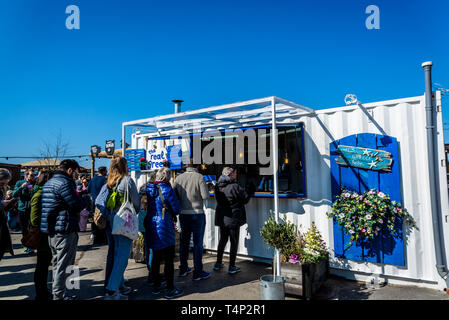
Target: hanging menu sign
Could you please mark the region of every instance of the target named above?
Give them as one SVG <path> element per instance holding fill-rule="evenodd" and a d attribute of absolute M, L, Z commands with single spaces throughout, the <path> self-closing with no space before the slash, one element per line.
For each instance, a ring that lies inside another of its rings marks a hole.
<path fill-rule="evenodd" d="M 391 171 L 392 159 L 391 153 L 382 150 L 378 150 L 366 148 L 340 145 L 338 148 L 339 156 L 336 160 L 337 164 L 344 166 L 356 167 L 363 169 L 379 171 Z"/>

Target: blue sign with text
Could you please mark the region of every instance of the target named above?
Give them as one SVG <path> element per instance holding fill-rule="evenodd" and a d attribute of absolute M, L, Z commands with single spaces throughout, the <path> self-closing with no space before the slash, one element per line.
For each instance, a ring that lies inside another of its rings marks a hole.
<path fill-rule="evenodd" d="M 354 167 L 371 170 L 384 171 L 391 171 L 392 159 L 391 153 L 381 150 L 359 147 L 340 145 L 337 150 L 340 154 L 336 161 L 339 165 L 346 166 Z"/>

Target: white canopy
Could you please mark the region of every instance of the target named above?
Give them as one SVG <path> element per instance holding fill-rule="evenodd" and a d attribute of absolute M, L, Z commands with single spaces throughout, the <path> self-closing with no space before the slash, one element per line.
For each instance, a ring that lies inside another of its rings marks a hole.
<path fill-rule="evenodd" d="M 170 135 L 174 131 L 179 132 L 180 130 L 187 132 L 197 129 L 206 129 L 235 128 L 263 124 L 271 124 L 273 116 L 273 104 L 275 109 L 277 121 L 307 114 L 312 113 L 312 109 L 278 97 L 273 96 L 260 99 L 256 99 L 224 105 L 165 115 L 127 122 L 122 123 L 123 133 L 126 127 L 133 127 L 153 131 L 159 135 L 163 136 Z"/>
<path fill-rule="evenodd" d="M 276 121 L 280 121 L 284 120 L 288 121 L 292 118 L 312 113 L 315 111 L 309 108 L 275 96 L 265 98 L 251 100 L 224 105 L 183 112 L 122 123 L 122 150 L 125 150 L 125 131 L 127 127 L 141 128 L 145 130 L 149 130 L 154 132 L 156 136 L 170 136 L 171 134 L 188 133 L 198 130 L 205 131 L 213 129 L 238 128 L 253 125 L 262 125 L 271 124 L 273 132 L 277 133 L 276 128 Z M 277 175 L 278 165 L 278 143 L 277 134 L 273 134 L 272 139 L 273 169 L 274 207 L 276 223 L 279 219 L 278 204 L 278 179 Z M 280 276 L 280 252 L 276 249 L 276 267 L 274 271 L 276 276 Z"/>

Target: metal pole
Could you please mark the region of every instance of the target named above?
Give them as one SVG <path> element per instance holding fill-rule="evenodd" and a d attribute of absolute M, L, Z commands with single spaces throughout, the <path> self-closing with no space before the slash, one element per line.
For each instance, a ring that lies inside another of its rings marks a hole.
<path fill-rule="evenodd" d="M 444 246 L 444 241 L 443 232 L 441 226 L 441 217 L 439 211 L 439 205 L 440 199 L 439 194 L 438 179 L 436 175 L 437 165 L 438 167 L 437 161 L 435 143 L 435 125 L 434 121 L 435 111 L 432 102 L 432 86 L 431 71 L 433 64 L 430 60 L 422 64 L 425 74 L 425 84 L 426 124 L 428 153 L 429 169 L 429 177 L 431 201 L 432 219 L 433 224 L 436 261 L 436 267 L 439 274 L 443 279 L 447 281 L 448 275 L 447 268 L 445 262 L 445 255 L 443 250 Z"/>
<path fill-rule="evenodd" d="M 278 137 L 276 125 L 276 107 L 275 98 L 273 97 L 271 101 L 272 113 L 272 145 L 273 165 L 273 180 L 274 198 L 274 202 L 275 220 L 277 224 L 279 220 L 278 201 L 278 144 Z M 275 253 L 275 260 L 276 264 L 275 269 L 276 271 L 275 276 L 281 276 L 280 265 L 280 250 L 276 248 Z"/>
<path fill-rule="evenodd" d="M 92 154 L 91 159 L 91 178 L 93 178 L 95 173 L 95 156 L 96 155 Z"/>
<path fill-rule="evenodd" d="M 182 100 L 176 99 L 171 101 L 174 102 L 175 106 L 175 113 L 177 113 L 181 112 L 181 103 L 185 101 Z"/>
<path fill-rule="evenodd" d="M 123 123 L 122 125 L 122 155 L 124 158 L 125 154 L 125 148 L 126 144 L 125 139 L 125 129 L 126 127 Z"/>

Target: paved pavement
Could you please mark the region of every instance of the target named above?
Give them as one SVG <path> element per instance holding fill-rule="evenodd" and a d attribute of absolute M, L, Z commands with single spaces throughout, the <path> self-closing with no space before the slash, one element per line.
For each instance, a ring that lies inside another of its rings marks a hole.
<path fill-rule="evenodd" d="M 235 275 L 228 275 L 226 271 L 215 272 L 211 269 L 215 261 L 215 256 L 211 254 L 205 254 L 203 261 L 205 271 L 211 271 L 211 278 L 194 283 L 189 276 L 185 278 L 177 277 L 177 269 L 175 275 L 176 285 L 184 290 L 184 295 L 177 300 L 259 300 L 261 296 L 259 278 L 263 275 L 271 273 L 271 266 L 267 264 L 240 260 L 237 263 L 243 271 Z M 314 298 L 318 300 L 449 300 L 449 295 L 441 291 L 412 287 L 389 285 L 376 289 L 366 284 L 330 276 Z M 0 262 L 0 300 L 29 300 L 34 299 L 34 288 L 33 277 L 36 260 L 36 254 L 29 256 L 24 254 L 20 241 L 21 234 L 13 232 L 12 237 L 16 255 L 11 257 L 8 253 Z M 103 299 L 103 287 L 104 271 L 107 249 L 107 245 L 92 245 L 90 238 L 90 232 L 81 232 L 79 242 L 76 263 L 80 270 L 80 289 L 71 291 L 80 298 L 92 300 Z M 145 265 L 130 259 L 125 275 L 134 291 L 129 296 L 129 300 L 165 300 L 161 295 L 155 295 L 150 292 L 152 288 L 145 283 L 148 273 Z M 297 300 L 301 297 L 287 296 L 286 300 Z M 179 268 L 179 262 L 176 258 L 175 268 Z M 188 265 L 193 265 L 191 259 Z"/>

